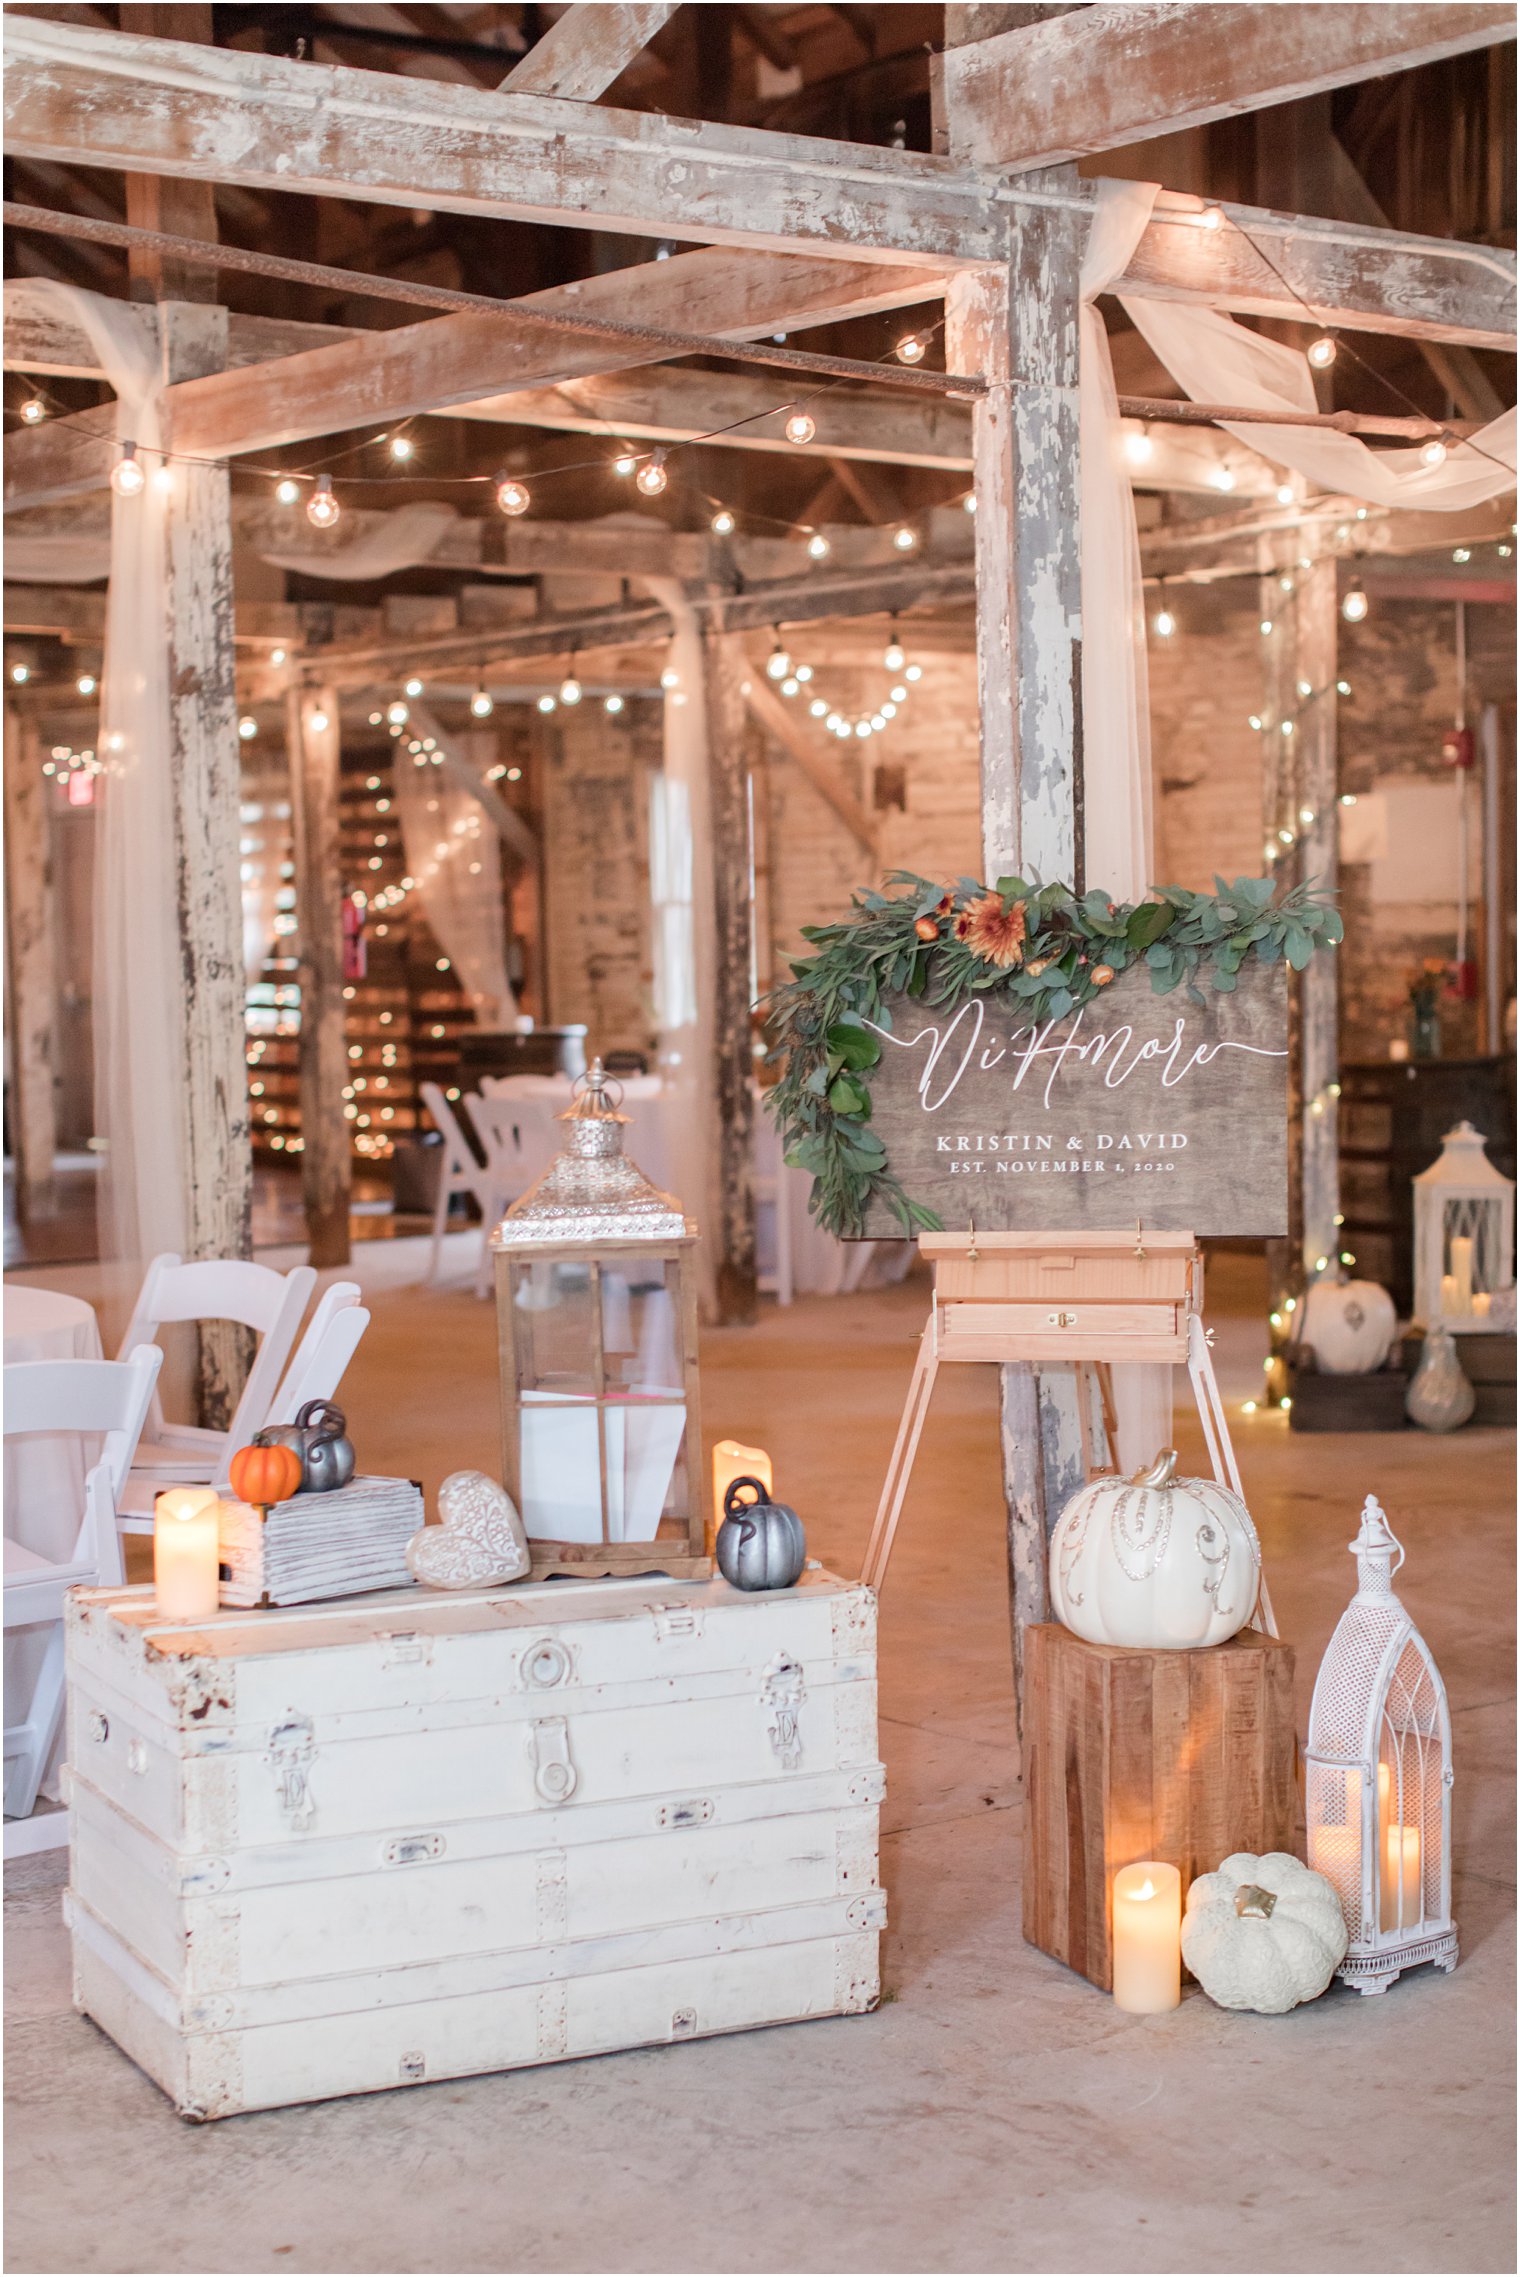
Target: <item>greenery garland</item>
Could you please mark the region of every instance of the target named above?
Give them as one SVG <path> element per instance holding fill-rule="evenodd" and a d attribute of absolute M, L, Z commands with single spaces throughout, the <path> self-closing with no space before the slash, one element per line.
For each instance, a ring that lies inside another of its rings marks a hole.
<path fill-rule="evenodd" d="M 993 887 L 965 878 L 949 889 L 899 870 L 885 882 L 906 892 L 859 892 L 843 920 L 801 929 L 818 953 L 792 964 L 792 977 L 767 1000 L 774 1051 L 784 1070 L 769 1098 L 789 1163 L 812 1173 L 811 1211 L 827 1231 L 859 1237 L 871 1202 L 886 1201 L 907 1234 L 939 1228 L 937 1216 L 910 1199 L 891 1170 L 884 1145 L 871 1127 L 870 1072 L 881 1058 L 881 1046 L 864 1022 L 891 1027 L 886 992 L 903 992 L 936 1009 L 956 1007 L 976 992 L 1003 999 L 1036 1024 L 1065 1017 L 1094 999 L 1119 973 L 1143 960 L 1157 995 L 1185 986 L 1191 999 L 1206 1004 L 1200 980 L 1217 992 L 1230 992 L 1247 957 L 1303 970 L 1317 950 L 1343 937 L 1340 913 L 1306 883 L 1282 892 L 1267 878 L 1215 879 L 1215 893 L 1159 888 L 1138 905 L 1122 905 L 1097 888 L 1077 899 L 1068 888 L 1003 877 Z"/>

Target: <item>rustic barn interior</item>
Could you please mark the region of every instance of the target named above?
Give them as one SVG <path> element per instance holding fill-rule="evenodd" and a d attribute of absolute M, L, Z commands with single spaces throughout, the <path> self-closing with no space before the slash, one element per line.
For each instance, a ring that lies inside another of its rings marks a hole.
<path fill-rule="evenodd" d="M 1468 1122 L 1497 1181 L 1515 1179 L 1515 50 L 1512 12 L 1481 4 L 752 5 L 6 3 L 5 1249 L 8 1364 L 117 1352 L 151 1259 L 250 1261 L 353 1291 L 368 1323 L 337 1393 L 365 1471 L 419 1482 L 502 1466 L 489 1227 L 520 1194 L 471 1103 L 529 1077 L 545 1167 L 573 1081 L 598 1059 L 624 1087 L 628 1153 L 696 1219 L 703 1441 L 764 1447 L 828 1574 L 864 1566 L 932 1284 L 912 1242 L 835 1240 L 772 1129 L 774 992 L 858 892 L 1012 877 L 1130 903 L 1259 877 L 1335 901 L 1345 932 L 1288 984 L 1284 1224 L 1206 1239 L 1208 1340 L 1307 1739 L 1316 1668 L 1356 1578 L 1345 1548 L 1375 1494 L 1409 1558 L 1401 1593 L 1444 1677 L 1451 1736 L 1449 1871 L 1461 1962 L 1268 2017 L 1219 2008 L 1190 1980 L 1176 2015 L 1131 2015 L 1025 1935 L 1029 1625 L 1051 1623 L 1046 1543 L 1091 1451 L 1059 1369 L 1020 1357 L 940 1375 L 880 1604 L 882 2000 L 871 2012 L 460 2076 L 188 2125 L 77 2003 L 62 1907 L 76 1738 L 13 1812 L 14 1639 L 6 1638 L 10 2256 L 16 2269 L 1480 2270 L 1513 2268 L 1513 1221 L 1460 1335 L 1475 1400 L 1451 1437 L 1405 1420 L 1425 1342 L 1414 1181 Z M 165 1323 L 164 1403 L 227 1433 L 249 1378 L 247 1325 Z M 1348 1280 L 1386 1290 L 1399 1338 L 1366 1378 L 1305 1362 L 1304 1307 Z M 1220 1463 L 1178 1368 L 1174 1434 L 1188 1472 Z M 154 1580 L 153 1502 L 122 1542 L 127 1583 Z M 68 1300 L 71 1343 L 41 1342 L 27 1300 Z M 1297 409 L 1274 396 L 1266 349 L 1303 367 Z M 31 1542 L 7 1447 L 7 1538 Z M 1316 1856 L 1302 1787 L 1293 1849 Z"/>

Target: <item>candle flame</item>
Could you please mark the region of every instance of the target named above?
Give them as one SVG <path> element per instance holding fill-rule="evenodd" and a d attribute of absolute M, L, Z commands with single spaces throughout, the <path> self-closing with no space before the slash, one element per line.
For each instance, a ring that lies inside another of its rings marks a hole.
<path fill-rule="evenodd" d="M 1157 1894 L 1152 1881 L 1148 1877 L 1142 1885 L 1131 1893 L 1136 1900 L 1147 1900 L 1152 1898 Z"/>

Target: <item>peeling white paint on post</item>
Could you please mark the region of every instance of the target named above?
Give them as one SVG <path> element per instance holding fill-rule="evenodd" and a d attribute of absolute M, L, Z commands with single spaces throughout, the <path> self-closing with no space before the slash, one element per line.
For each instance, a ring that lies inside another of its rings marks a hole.
<path fill-rule="evenodd" d="M 13 705 L 6 705 L 4 723 L 4 775 L 6 939 L 6 1007 L 8 1039 L 9 1135 L 15 1166 L 16 1202 L 22 1220 L 46 1211 L 52 1200 L 56 1133 L 54 1018 L 56 979 L 53 934 L 53 863 L 38 731 L 35 722 Z"/>
<path fill-rule="evenodd" d="M 951 369 L 985 375 L 990 391 L 975 406 L 974 431 L 983 858 L 987 879 L 1010 873 L 1082 886 L 1082 814 L 1080 436 L 1078 390 L 1079 274 L 1087 217 L 1062 209 L 1026 208 L 1009 222 L 1006 268 L 955 279 L 947 291 L 947 363 Z M 1047 1535 L 1082 1473 L 1074 1372 L 1009 1363 L 1001 1370 L 1001 1433 L 1013 1622 L 1016 1701 L 1022 1714 L 1024 1632 L 1047 1613 Z M 1074 168 L 1049 175 L 1052 189 L 1075 183 Z"/>
<path fill-rule="evenodd" d="M 289 690 L 286 711 L 298 936 L 301 1015 L 299 1062 L 302 1185 L 311 1263 L 319 1269 L 348 1263 L 350 1254 L 351 1149 L 342 1096 L 348 1066 L 343 992 L 340 712 L 337 690 L 323 685 Z"/>
<path fill-rule="evenodd" d="M 230 491 L 226 465 L 175 464 L 166 514 L 166 632 L 179 920 L 186 1026 L 185 1170 L 187 1255 L 193 1258 L 237 1258 L 251 1255 L 251 1160 L 245 1052 L 245 997 L 239 865 L 240 757 L 235 682 Z M 224 1426 L 235 1404 L 251 1354 L 250 1333 L 230 1323 L 202 1323 L 199 1335 L 198 1395 L 202 1423 Z M 159 309 L 170 381 L 220 368 L 226 353 L 227 312 L 219 308 L 165 302 Z"/>
<path fill-rule="evenodd" d="M 703 640 L 709 759 L 708 779 L 716 956 L 713 977 L 714 1088 L 717 1111 L 717 1168 L 718 1246 L 716 1285 L 719 1324 L 750 1324 L 756 1318 L 756 1236 L 753 1161 L 754 1101 L 750 987 L 752 910 L 747 775 L 755 733 L 744 691 L 752 673 L 741 637 L 713 627 Z"/>
<path fill-rule="evenodd" d="M 1298 699 L 1297 720 L 1299 812 L 1292 826 L 1299 831 L 1300 875 L 1322 894 L 1334 893 L 1338 882 L 1337 678 L 1338 666 L 1338 579 L 1334 556 L 1322 556 L 1296 577 L 1297 677 L 1312 693 Z M 1320 1255 L 1334 1260 L 1339 1249 L 1338 1099 L 1329 1088 L 1338 1080 L 1338 958 L 1334 951 L 1317 954 L 1299 978 L 1302 1126 L 1302 1253 L 1305 1272 L 1311 1276 Z"/>

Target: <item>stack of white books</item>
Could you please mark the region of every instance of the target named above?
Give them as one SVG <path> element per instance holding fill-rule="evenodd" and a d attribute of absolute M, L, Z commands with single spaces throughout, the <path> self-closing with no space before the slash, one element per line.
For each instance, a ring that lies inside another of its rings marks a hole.
<path fill-rule="evenodd" d="M 264 1511 L 247 1503 L 223 1499 L 220 1520 L 221 1605 L 234 1608 L 299 1604 L 413 1584 L 404 1555 L 408 1540 L 426 1521 L 420 1486 L 405 1479 L 360 1476 L 339 1490 L 299 1495 Z"/>

